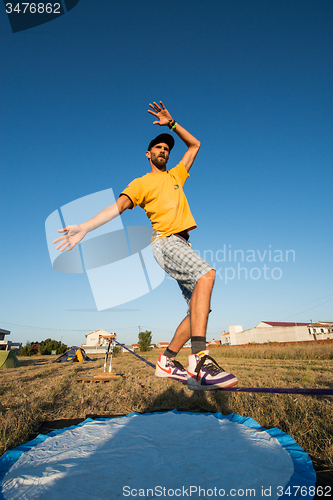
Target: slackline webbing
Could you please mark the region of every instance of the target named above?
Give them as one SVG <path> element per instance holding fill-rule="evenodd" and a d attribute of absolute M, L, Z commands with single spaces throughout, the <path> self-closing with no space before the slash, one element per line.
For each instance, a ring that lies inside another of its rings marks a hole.
<path fill-rule="evenodd" d="M 293 394 L 318 395 L 333 395 L 333 388 L 263 388 L 257 387 L 253 388 L 239 387 L 232 387 L 224 389 L 222 388 L 217 390 L 228 392 L 251 392 L 270 393 Z M 114 342 L 120 346 L 128 351 L 139 359 L 147 364 L 155 370 L 155 364 L 154 364 L 137 354 L 133 351 L 117 341 L 113 339 Z M 185 384 L 187 382 L 182 382 Z"/>
<path fill-rule="evenodd" d="M 133 351 L 125 346 L 126 345 L 121 344 L 113 338 L 112 340 L 117 344 L 128 351 L 135 356 L 150 366 L 154 369 L 155 369 L 155 365 L 149 361 L 137 354 Z"/>

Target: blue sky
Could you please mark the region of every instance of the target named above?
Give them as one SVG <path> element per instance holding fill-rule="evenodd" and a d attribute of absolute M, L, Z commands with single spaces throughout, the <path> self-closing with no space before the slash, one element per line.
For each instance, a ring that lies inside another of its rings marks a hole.
<path fill-rule="evenodd" d="M 174 118 L 201 141 L 202 146 L 184 188 L 198 226 L 191 236 L 192 246 L 218 268 L 207 338 L 216 338 L 232 324 L 242 324 L 245 330 L 262 321 L 332 321 L 332 249 L 333 65 L 333 5 L 331 1 L 285 0 L 133 1 L 120 2 L 81 0 L 76 7 L 58 19 L 26 31 L 12 33 L 4 7 L 0 13 L 1 67 L 1 278 L 0 327 L 11 331 L 11 339 L 23 342 L 56 337 L 71 345 L 84 343 L 84 334 L 99 328 L 117 332 L 120 342 L 135 343 L 139 328 L 153 331 L 153 341 L 168 341 L 186 313 L 186 305 L 175 282 L 167 279 L 151 293 L 118 307 L 98 312 L 86 275 L 60 274 L 52 268 L 47 248 L 44 225 L 46 218 L 63 204 L 111 187 L 117 196 L 133 178 L 146 174 L 148 165 L 144 153 L 151 138 L 165 130 L 155 125 L 147 111 L 149 102 L 162 99 Z M 149 225 L 143 210 L 137 208 L 122 215 L 123 225 Z M 186 150 L 178 139 L 168 166 L 176 165 Z"/>

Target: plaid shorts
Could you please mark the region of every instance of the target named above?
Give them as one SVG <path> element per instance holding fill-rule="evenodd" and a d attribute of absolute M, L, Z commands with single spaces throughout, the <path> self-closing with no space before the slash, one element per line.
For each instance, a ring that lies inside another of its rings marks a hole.
<path fill-rule="evenodd" d="M 176 280 L 188 305 L 190 301 L 197 280 L 214 268 L 201 258 L 192 248 L 192 244 L 180 236 L 172 235 L 170 236 L 161 238 L 153 242 L 152 247 L 153 254 L 157 262 L 170 276 Z"/>

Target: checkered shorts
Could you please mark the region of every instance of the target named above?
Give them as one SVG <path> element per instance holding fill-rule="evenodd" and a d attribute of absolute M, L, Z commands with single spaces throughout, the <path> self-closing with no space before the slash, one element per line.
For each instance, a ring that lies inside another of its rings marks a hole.
<path fill-rule="evenodd" d="M 153 255 L 158 263 L 170 276 L 176 280 L 188 305 L 190 301 L 197 280 L 214 268 L 210 265 L 199 256 L 192 248 L 192 244 L 180 236 L 172 235 L 170 236 L 161 238 L 153 242 L 152 247 Z"/>

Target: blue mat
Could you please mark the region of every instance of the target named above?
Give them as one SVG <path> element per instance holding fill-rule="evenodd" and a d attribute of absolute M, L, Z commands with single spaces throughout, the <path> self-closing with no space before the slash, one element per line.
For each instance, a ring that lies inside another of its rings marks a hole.
<path fill-rule="evenodd" d="M 233 414 L 225 416 L 220 413 L 194 413 L 173 411 L 167 412 L 139 414 L 135 413 L 111 419 L 88 419 L 81 424 L 39 436 L 34 440 L 4 454 L 0 460 L 1 500 L 38 499 L 59 500 L 63 494 L 70 500 L 128 498 L 138 497 L 148 499 L 176 497 L 197 499 L 211 497 L 288 499 L 295 498 L 312 499 L 315 493 L 316 476 L 310 458 L 292 437 L 275 428 L 265 429 L 252 419 Z"/>

